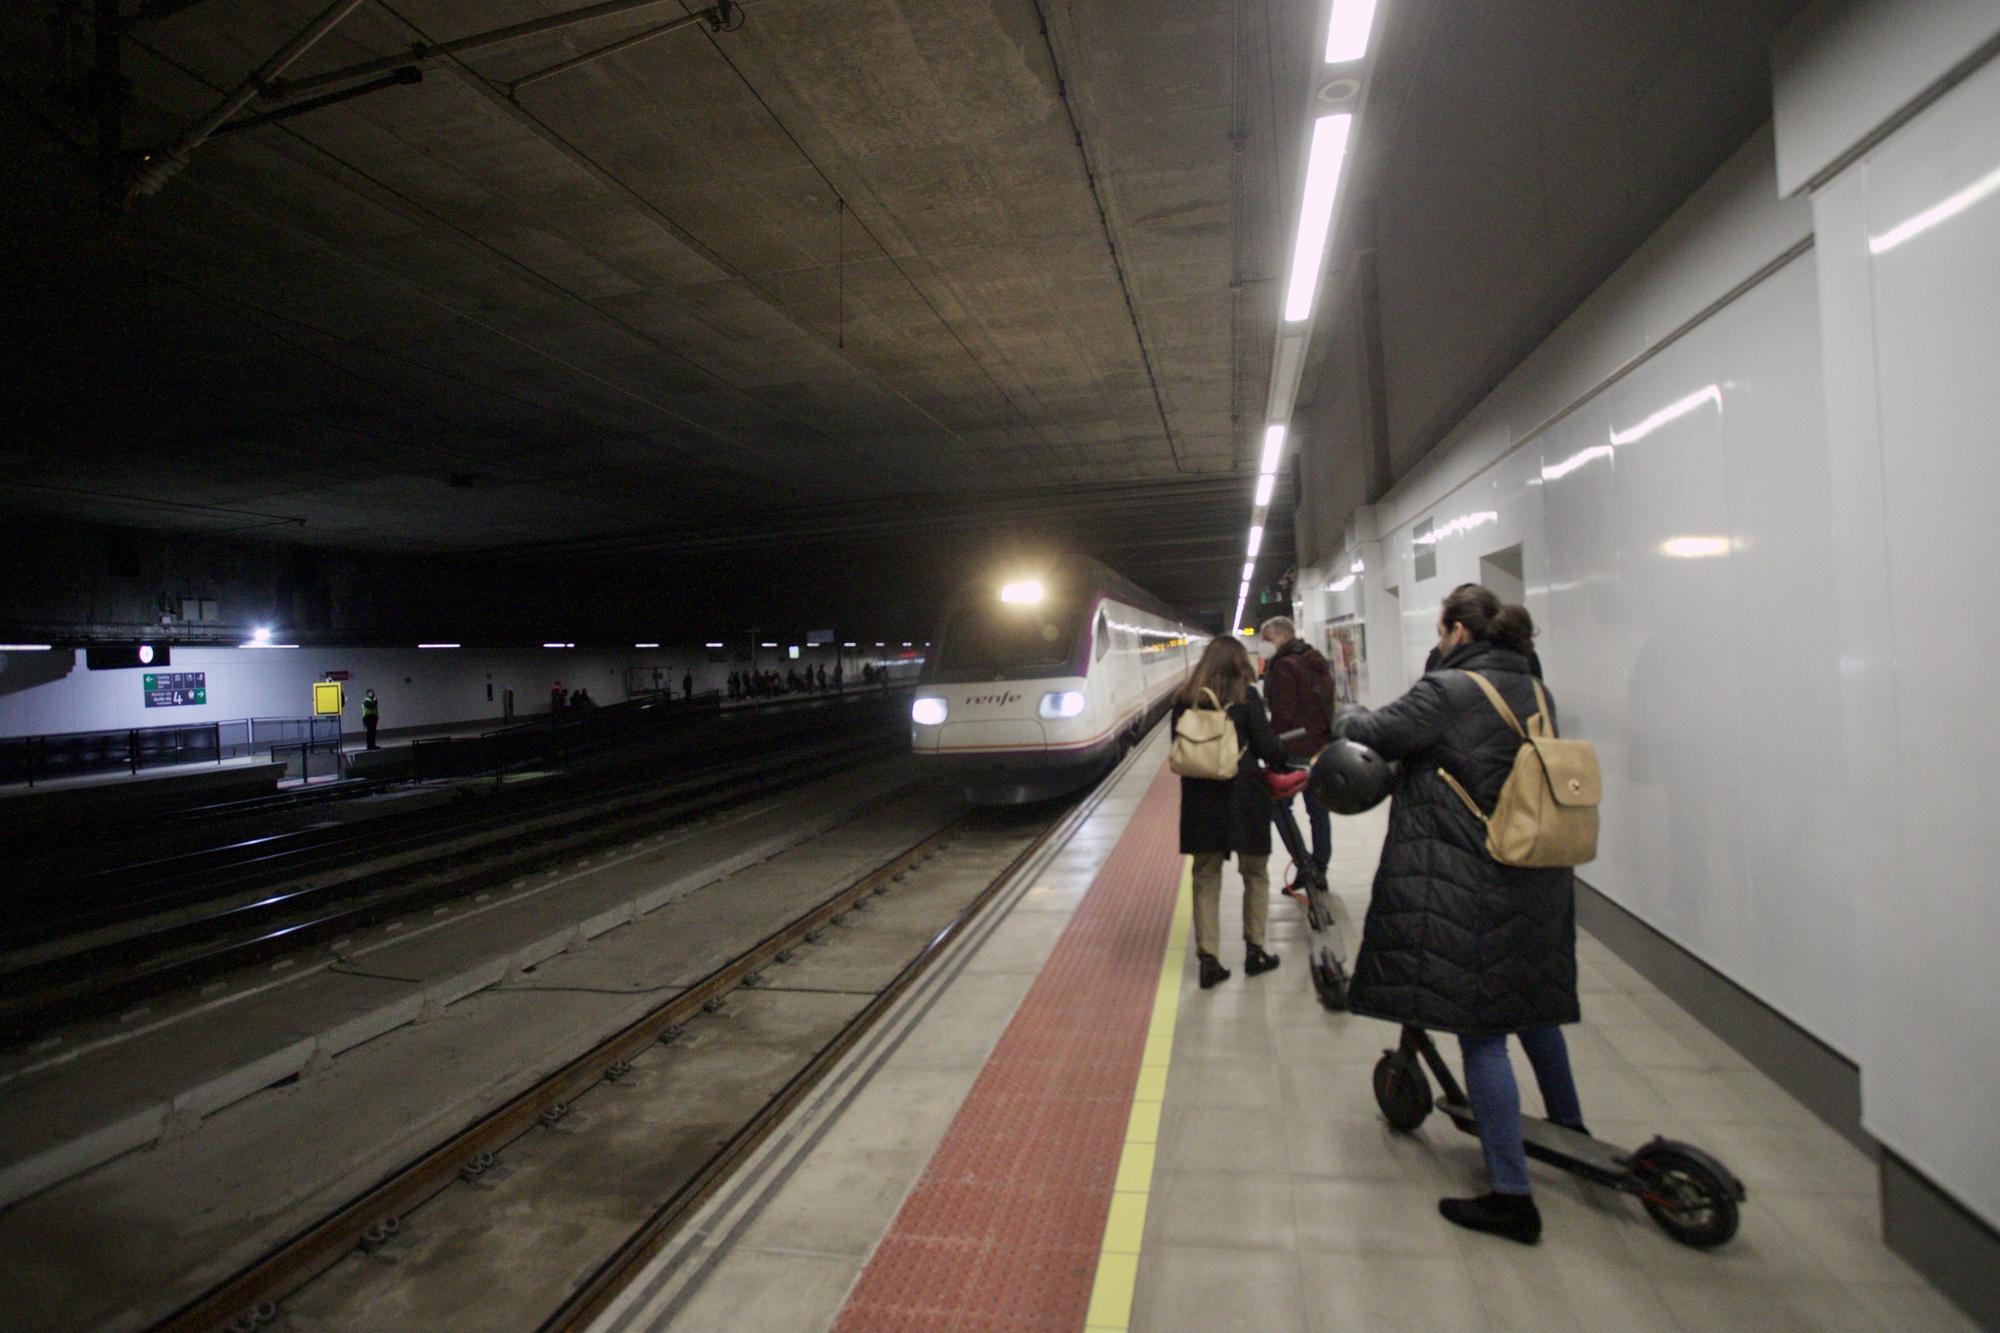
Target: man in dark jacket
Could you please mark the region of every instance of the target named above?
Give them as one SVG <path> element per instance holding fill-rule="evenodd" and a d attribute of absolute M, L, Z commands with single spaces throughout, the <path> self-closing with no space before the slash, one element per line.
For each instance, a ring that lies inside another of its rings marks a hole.
<path fill-rule="evenodd" d="M 1475 586 L 1455 590 L 1445 603 L 1440 626 L 1440 663 L 1397 701 L 1379 710 L 1342 711 L 1336 732 L 1401 763 L 1349 998 L 1353 1013 L 1460 1036 L 1466 1080 L 1493 1188 L 1486 1197 L 1442 1200 L 1440 1212 L 1457 1224 L 1532 1244 L 1542 1229 L 1527 1178 L 1518 1097 L 1505 1045 L 1509 1035 L 1519 1039 L 1535 1070 L 1550 1120 L 1581 1129 L 1581 1114 L 1560 1025 L 1579 1021 L 1572 871 L 1504 866 L 1486 853 L 1484 825 L 1438 774 L 1449 772 L 1483 812 L 1492 810 L 1521 743 L 1468 673 L 1483 675 L 1522 722 L 1538 711 L 1529 659 L 1534 626 L 1524 609 L 1502 606 L 1488 590 Z M 1546 722 L 1555 730 L 1554 701 Z"/>
<path fill-rule="evenodd" d="M 1331 668 L 1325 657 L 1296 635 L 1294 623 L 1282 615 L 1263 622 L 1259 636 L 1274 648 L 1264 672 L 1264 689 L 1273 729 L 1281 734 L 1300 729 L 1307 734 L 1284 743 L 1292 758 L 1307 763 L 1331 740 L 1330 721 L 1335 688 Z M 1308 792 L 1304 797 L 1312 841 L 1311 860 L 1323 876 L 1330 861 L 1330 813 Z M 1272 816 L 1277 819 L 1280 807 L 1273 803 Z"/>

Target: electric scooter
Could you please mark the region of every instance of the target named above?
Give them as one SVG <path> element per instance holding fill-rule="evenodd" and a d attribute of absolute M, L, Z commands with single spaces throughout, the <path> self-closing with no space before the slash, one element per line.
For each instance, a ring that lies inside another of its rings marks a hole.
<path fill-rule="evenodd" d="M 1283 891 L 1303 903 L 1309 932 L 1309 970 L 1316 994 L 1325 1009 L 1343 1012 L 1347 1006 L 1348 974 L 1334 902 L 1325 878 L 1311 858 L 1292 811 L 1292 798 L 1305 789 L 1310 776 L 1309 769 L 1266 770 L 1262 776 L 1274 804 L 1273 819 L 1298 876 L 1295 883 L 1286 885 Z M 1281 739 L 1305 733 L 1286 733 Z"/>
<path fill-rule="evenodd" d="M 1639 1198 L 1652 1219 L 1675 1241 L 1703 1250 L 1722 1245 L 1737 1233 L 1744 1185 L 1718 1160 L 1695 1146 L 1658 1136 L 1629 1152 L 1548 1120 L 1522 1115 L 1523 1136 L 1526 1155 Z M 1436 1106 L 1462 1130 L 1476 1136 L 1477 1128 L 1469 1101 L 1426 1029 L 1404 1026 L 1398 1047 L 1384 1052 L 1373 1072 L 1373 1088 L 1378 1105 L 1393 1130 L 1413 1132 Z M 1425 1065 L 1443 1092 L 1433 1102 Z"/>

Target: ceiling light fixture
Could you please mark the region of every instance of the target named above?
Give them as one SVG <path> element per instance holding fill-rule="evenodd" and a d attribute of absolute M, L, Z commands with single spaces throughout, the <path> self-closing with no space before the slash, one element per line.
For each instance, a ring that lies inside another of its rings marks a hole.
<path fill-rule="evenodd" d="M 1274 473 L 1264 473 L 1258 480 L 1254 503 L 1256 507 L 1263 508 L 1269 506 L 1272 496 L 1276 478 Z"/>
<path fill-rule="evenodd" d="M 1281 423 L 1274 423 L 1266 427 L 1263 451 L 1260 466 L 1260 473 L 1267 474 L 1275 472 L 1282 452 L 1286 437 L 1286 426 Z"/>
<path fill-rule="evenodd" d="M 1254 572 L 1254 561 L 1246 561 L 1242 573 L 1242 579 L 1247 583 L 1251 578 Z"/>
<path fill-rule="evenodd" d="M 1259 554 L 1264 534 L 1264 525 L 1253 523 L 1250 529 L 1247 553 L 1248 557 L 1254 559 Z"/>
<path fill-rule="evenodd" d="M 425 650 L 456 649 L 460 647 L 460 643 L 450 642 L 426 642 L 417 644 L 418 649 Z"/>
<path fill-rule="evenodd" d="M 1362 59 L 1367 52 L 1378 0 L 1333 0 L 1325 57 L 1328 64 L 1346 63 Z"/>
<path fill-rule="evenodd" d="M 1331 225 L 1335 200 L 1353 119 L 1351 112 L 1317 117 L 1312 137 L 1300 220 L 1283 318 L 1292 323 L 1304 321 L 1311 316 Z"/>

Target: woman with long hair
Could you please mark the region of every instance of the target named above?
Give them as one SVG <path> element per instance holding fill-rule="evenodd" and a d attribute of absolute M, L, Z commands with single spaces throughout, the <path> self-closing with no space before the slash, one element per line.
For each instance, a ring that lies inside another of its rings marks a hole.
<path fill-rule="evenodd" d="M 1507 1051 L 1508 1036 L 1519 1039 L 1534 1070 L 1549 1120 L 1581 1131 L 1581 1110 L 1560 1025 L 1579 1021 L 1572 871 L 1508 867 L 1489 856 L 1481 823 L 1439 775 L 1448 772 L 1483 810 L 1492 810 L 1521 743 L 1472 675 L 1484 677 L 1524 725 L 1540 708 L 1531 666 L 1534 624 L 1525 607 L 1504 605 L 1482 585 L 1463 585 L 1445 598 L 1439 618 L 1439 663 L 1397 701 L 1375 712 L 1358 709 L 1337 719 L 1335 732 L 1401 764 L 1349 996 L 1352 1012 L 1456 1035 L 1492 1190 L 1481 1197 L 1440 1201 L 1440 1212 L 1457 1225 L 1534 1244 L 1542 1228 L 1527 1176 L 1518 1091 Z M 1553 733 L 1555 705 L 1550 699 L 1546 722 Z"/>
<path fill-rule="evenodd" d="M 1270 797 L 1263 785 L 1258 761 L 1282 767 L 1289 759 L 1270 724 L 1263 699 L 1254 686 L 1254 670 L 1247 649 L 1234 637 L 1218 637 L 1208 644 L 1176 698 L 1171 720 L 1175 726 L 1190 709 L 1219 707 L 1227 711 L 1245 752 L 1234 778 L 1227 780 L 1181 778 L 1180 851 L 1192 856 L 1194 922 L 1201 988 L 1209 989 L 1232 975 L 1219 959 L 1219 907 L 1223 867 L 1233 853 L 1238 859 L 1243 886 L 1244 971 L 1254 976 L 1277 967 L 1280 959 L 1264 949 L 1269 895 L 1268 864 L 1271 842 Z"/>

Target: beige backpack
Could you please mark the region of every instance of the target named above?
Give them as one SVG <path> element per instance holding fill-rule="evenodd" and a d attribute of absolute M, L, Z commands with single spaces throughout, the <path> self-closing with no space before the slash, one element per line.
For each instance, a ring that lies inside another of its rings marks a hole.
<path fill-rule="evenodd" d="M 1207 706 L 1198 705 L 1186 709 L 1175 724 L 1169 755 L 1169 767 L 1176 774 L 1186 778 L 1227 781 L 1235 778 L 1243 751 L 1232 720 L 1213 691 L 1205 687 L 1201 692 L 1206 698 Z"/>
<path fill-rule="evenodd" d="M 1533 682 L 1538 709 L 1525 730 L 1494 686 L 1480 672 L 1466 671 L 1522 743 L 1490 817 L 1482 812 L 1462 785 L 1440 767 L 1439 775 L 1486 827 L 1486 850 L 1498 863 L 1527 868 L 1572 867 L 1595 859 L 1601 786 L 1594 746 L 1588 741 L 1563 740 L 1550 733 L 1548 704 L 1539 680 Z"/>

